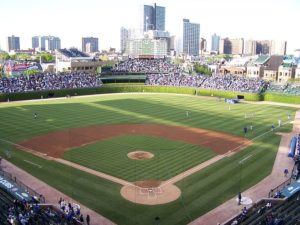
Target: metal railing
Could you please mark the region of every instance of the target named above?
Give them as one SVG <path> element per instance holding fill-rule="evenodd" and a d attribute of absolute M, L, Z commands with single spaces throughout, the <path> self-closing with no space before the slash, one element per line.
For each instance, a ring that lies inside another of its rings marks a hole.
<path fill-rule="evenodd" d="M 269 198 L 271 198 L 275 197 L 276 193 L 278 193 L 278 191 L 280 191 L 287 186 L 290 185 L 293 179 L 291 178 L 288 179 L 273 189 L 271 189 L 268 195 Z"/>
<path fill-rule="evenodd" d="M 279 190 L 280 191 L 284 189 L 282 188 L 284 188 L 292 183 L 297 180 L 298 176 L 298 163 L 300 162 L 295 162 L 295 164 L 294 165 L 291 173 L 290 178 L 289 178 L 285 181 L 273 189 L 271 189 L 268 196 L 269 198 L 273 198 Z"/>

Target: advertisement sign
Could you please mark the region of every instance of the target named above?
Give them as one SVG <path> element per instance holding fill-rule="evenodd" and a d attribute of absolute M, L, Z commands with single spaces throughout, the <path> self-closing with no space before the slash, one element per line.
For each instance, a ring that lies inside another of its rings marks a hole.
<path fill-rule="evenodd" d="M 0 176 L 0 188 L 4 189 L 5 190 L 16 198 L 16 199 L 21 200 L 25 200 L 29 202 L 32 200 L 31 196 L 26 192 L 22 189 L 17 187 L 10 181 L 4 177 L 2 176 Z"/>

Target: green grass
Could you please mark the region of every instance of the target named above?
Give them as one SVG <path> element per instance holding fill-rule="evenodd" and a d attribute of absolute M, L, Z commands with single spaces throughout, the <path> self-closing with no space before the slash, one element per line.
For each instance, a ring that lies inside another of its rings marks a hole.
<path fill-rule="evenodd" d="M 5 149 L 12 149 L 12 156 L 9 160 L 18 166 L 89 207 L 119 224 L 130 225 L 153 225 L 155 216 L 160 216 L 162 225 L 179 225 L 187 223 L 232 197 L 236 195 L 238 190 L 244 190 L 252 186 L 270 173 L 277 151 L 280 137 L 273 133 L 269 133 L 255 140 L 255 144 L 232 156 L 224 159 L 192 175 L 177 183 L 182 192 L 182 197 L 172 203 L 156 206 L 150 206 L 136 205 L 123 199 L 120 195 L 120 185 L 108 181 L 52 161 L 48 161 L 24 152 L 16 150 L 10 142 L 15 143 L 39 135 L 71 127 L 80 127 L 97 124 L 148 123 L 179 125 L 203 128 L 224 132 L 236 135 L 243 136 L 243 127 L 252 123 L 255 129 L 247 134 L 247 138 L 252 139 L 265 132 L 270 130 L 272 123 L 276 124 L 280 118 L 285 124 L 289 112 L 294 117 L 295 109 L 287 107 L 243 104 L 232 105 L 228 111 L 228 104 L 211 99 L 200 98 L 191 96 L 122 94 L 120 95 L 109 95 L 98 97 L 90 97 L 49 101 L 6 104 L 0 104 L 0 116 L 1 120 L 0 133 L 0 155 L 5 158 Z M 286 124 L 279 131 L 288 132 L 291 128 L 291 124 Z M 241 166 L 238 162 L 249 155 L 253 155 Z M 29 161 L 42 166 L 41 170 L 23 160 Z M 143 143 L 142 139 L 135 137 L 135 141 L 129 144 L 139 144 L 137 138 Z M 33 119 L 33 112 L 38 112 L 38 120 Z M 185 164 L 185 157 L 181 157 L 179 162 Z M 190 159 L 190 166 L 197 160 Z M 186 117 L 186 111 L 189 111 L 189 117 Z M 179 171 L 181 167 L 173 169 Z M 149 146 L 157 143 L 148 143 Z"/>
<path fill-rule="evenodd" d="M 211 150 L 206 148 L 177 141 L 157 137 L 136 135 L 124 135 L 99 142 L 70 150 L 64 154 L 64 158 L 68 160 L 85 166 L 129 181 L 148 180 L 167 180 L 180 173 L 211 158 L 217 154 Z M 127 157 L 127 153 L 138 150 L 141 150 L 150 152 L 154 154 L 153 158 L 145 160 L 134 160 Z"/>

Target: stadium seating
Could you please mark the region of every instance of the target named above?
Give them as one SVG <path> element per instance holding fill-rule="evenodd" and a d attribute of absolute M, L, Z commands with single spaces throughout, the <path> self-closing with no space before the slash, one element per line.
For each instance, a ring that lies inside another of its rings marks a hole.
<path fill-rule="evenodd" d="M 282 188 L 287 188 L 299 179 L 299 175 L 298 171 L 300 166 L 300 161 L 296 161 L 290 178 L 283 184 L 277 187 L 269 193 L 274 193 L 272 192 L 280 193 L 280 196 L 274 196 L 269 194 L 269 197 L 273 196 L 273 198 L 263 199 L 246 210 L 246 214 L 244 210 L 239 214 L 233 218 L 228 221 L 223 224 L 225 225 L 250 225 L 255 224 L 278 225 L 291 225 L 300 224 L 300 214 L 298 213 L 300 209 L 300 194 L 296 192 L 290 196 L 285 198 L 281 194 Z"/>
<path fill-rule="evenodd" d="M 80 212 L 80 206 L 74 203 L 75 208 L 68 208 L 68 211 L 64 211 L 50 204 L 41 204 L 38 200 L 28 193 L 28 197 L 23 199 L 18 196 L 22 195 L 15 195 L 13 191 L 9 187 L 7 190 L 4 186 L 0 186 L 0 224 L 3 225 L 15 224 L 18 225 L 24 224 L 33 225 L 50 224 L 55 225 L 78 225 L 82 224 L 78 219 Z M 24 192 L 23 188 L 13 181 L 8 173 L 1 171 L 2 180 L 11 185 L 17 189 Z M 69 206 L 71 205 L 69 202 Z"/>
<path fill-rule="evenodd" d="M 267 91 L 265 92 L 274 93 L 284 94 L 293 95 L 300 95 L 300 85 L 294 84 L 290 84 L 290 83 L 282 85 L 277 85 L 273 83 L 270 83 L 268 86 Z"/>

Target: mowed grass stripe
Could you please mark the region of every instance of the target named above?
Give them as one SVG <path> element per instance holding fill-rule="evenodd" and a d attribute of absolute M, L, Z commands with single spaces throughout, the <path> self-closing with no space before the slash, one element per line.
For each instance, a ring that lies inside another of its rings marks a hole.
<path fill-rule="evenodd" d="M 5 149 L 13 149 L 11 161 L 35 176 L 119 224 L 130 225 L 152 225 L 156 216 L 160 216 L 162 225 L 183 225 L 232 197 L 235 197 L 240 185 L 242 191 L 256 183 L 270 173 L 276 154 L 280 138 L 272 133 L 257 140 L 254 145 L 231 157 L 216 163 L 177 183 L 182 192 L 182 197 L 176 201 L 165 205 L 157 206 L 150 206 L 136 205 L 125 200 L 120 197 L 120 186 L 115 184 L 51 161 L 45 160 L 17 150 L 11 145 L 0 141 L 0 155 L 5 158 Z M 255 112 L 255 129 L 251 137 L 255 137 L 265 131 L 269 131 L 272 123 L 276 125 L 279 119 L 286 123 L 288 113 L 293 119 L 296 109 L 285 107 L 242 104 L 232 105 L 229 112 L 227 103 L 215 101 L 217 100 L 184 96 L 158 95 L 128 95 L 124 94 L 106 96 L 57 100 L 44 102 L 34 102 L 0 105 L 0 115 L 3 122 L 0 127 L 0 138 L 15 142 L 32 137 L 36 135 L 72 127 L 88 126 L 93 124 L 144 123 L 166 123 L 210 129 L 243 136 L 240 124 L 243 124 L 245 114 Z M 154 164 L 148 165 L 149 170 L 153 170 L 151 177 L 162 179 L 162 170 L 165 177 L 170 177 L 170 171 L 175 173 L 184 168 L 182 164 L 187 167 L 195 162 L 193 157 L 189 159 L 183 149 L 187 146 L 183 145 L 177 146 L 180 154 L 174 153 L 174 159 L 167 161 L 157 160 Z M 144 179 L 150 174 L 143 171 L 145 177 L 139 177 L 137 170 L 139 163 L 135 162 L 131 169 L 118 165 L 107 165 L 108 168 L 116 173 L 131 173 L 131 180 Z M 241 186 L 239 182 L 241 167 L 237 166 L 239 161 L 249 154 L 254 154 L 243 166 Z M 134 138 L 130 138 L 130 144 L 135 141 L 153 148 L 148 138 L 141 142 Z M 111 108 L 102 108 L 85 105 L 89 102 L 95 104 L 110 104 Z M 100 154 L 113 161 L 118 154 L 119 153 Z M 24 159 L 43 166 L 42 171 L 24 161 Z M 33 123 L 32 113 L 37 110 L 40 118 Z M 279 131 L 283 132 L 291 130 L 291 124 L 286 124 Z M 95 166 L 102 161 L 93 159 Z M 167 150 L 161 150 L 164 155 L 168 155 Z M 115 148 L 120 148 L 119 143 L 115 143 Z M 199 157 L 203 159 L 205 155 L 199 153 Z M 186 111 L 189 111 L 189 116 L 186 120 Z M 122 160 L 127 159 L 123 154 Z M 246 120 L 250 123 L 250 117 Z M 173 166 L 169 170 L 168 166 Z M 260 173 L 256 173 L 259 168 Z"/>
<path fill-rule="evenodd" d="M 81 147 L 73 149 L 65 153 L 64 158 L 73 162 L 78 163 L 96 170 L 98 170 L 129 181 L 135 181 L 134 178 L 143 179 L 148 179 L 155 178 L 165 180 L 170 178 L 216 155 L 213 151 L 202 147 L 167 139 L 156 137 L 136 135 L 124 135 Z M 145 160 L 132 160 L 127 157 L 127 153 L 137 150 L 151 151 L 155 155 L 154 158 Z M 192 156 L 187 160 L 183 160 L 187 154 Z"/>

